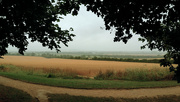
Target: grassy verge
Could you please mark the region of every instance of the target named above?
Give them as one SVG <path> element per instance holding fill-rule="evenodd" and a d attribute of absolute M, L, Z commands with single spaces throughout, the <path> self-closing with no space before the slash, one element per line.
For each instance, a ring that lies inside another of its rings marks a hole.
<path fill-rule="evenodd" d="M 16 66 L 10 65 L 0 65 L 0 75 L 3 76 L 10 78 L 27 82 L 31 83 L 47 85 L 52 86 L 65 87 L 70 88 L 89 89 L 125 89 L 144 88 L 165 87 L 178 86 L 179 84 L 175 81 L 170 80 L 162 81 L 141 81 L 123 80 L 102 80 L 86 79 L 79 77 L 77 77 L 76 73 L 75 75 L 70 73 L 64 73 L 63 71 L 59 71 L 59 73 L 57 70 L 53 71 L 45 71 L 45 72 L 42 70 L 25 70 L 22 68 Z M 65 74 L 62 74 L 63 73 Z"/>
<path fill-rule="evenodd" d="M 50 78 L 39 76 L 28 75 L 16 73 L 2 72 L 0 72 L 0 75 L 3 76 L 8 77 L 10 78 L 19 80 L 32 83 L 40 84 L 52 86 L 65 87 L 70 88 L 87 89 L 127 89 L 142 88 L 146 88 L 163 87 L 178 86 L 179 84 L 175 81 L 134 81 L 116 80 L 102 80 L 84 79 L 70 79 L 54 78 Z"/>
<path fill-rule="evenodd" d="M 0 102 L 39 102 L 35 99 L 34 99 L 28 94 L 27 93 L 17 89 L 1 85 L 0 86 Z"/>
<path fill-rule="evenodd" d="M 67 70 L 69 69 L 65 70 L 52 68 L 46 69 L 48 68 L 30 68 L 32 67 L 26 68 L 20 67 L 12 65 L 0 65 L 0 72 L 6 72 L 10 73 L 23 74 L 35 76 L 40 76 L 50 78 L 56 78 L 58 77 L 66 79 L 77 79 L 82 78 L 78 76 L 78 73 L 71 70 Z"/>
<path fill-rule="evenodd" d="M 111 98 L 113 97 L 105 98 L 92 97 L 78 96 L 73 96 L 65 94 L 50 94 L 48 95 L 49 99 L 49 102 L 179 102 L 180 100 L 180 96 L 170 95 L 172 96 L 159 96 L 151 98 L 146 97 L 142 98 Z"/>

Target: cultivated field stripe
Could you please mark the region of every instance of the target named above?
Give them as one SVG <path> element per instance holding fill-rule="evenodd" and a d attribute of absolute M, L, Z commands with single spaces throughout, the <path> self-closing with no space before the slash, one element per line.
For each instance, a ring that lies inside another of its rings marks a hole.
<path fill-rule="evenodd" d="M 88 60 L 84 60 L 66 59 L 60 59 L 54 58 L 50 59 L 41 57 L 23 56 L 4 56 L 4 59 L 0 59 L 1 60 L 0 64 L 12 64 L 18 66 L 20 66 L 26 68 L 35 68 L 60 69 L 71 71 L 78 73 L 79 75 L 92 77 L 96 75 L 97 75 L 100 70 L 103 72 L 107 71 L 108 70 L 118 71 L 122 71 L 126 69 L 133 68 L 149 68 L 147 69 L 156 68 L 162 68 L 164 67 L 160 67 L 160 64 L 154 63 L 145 63 L 127 62 L 107 61 L 102 61 Z"/>

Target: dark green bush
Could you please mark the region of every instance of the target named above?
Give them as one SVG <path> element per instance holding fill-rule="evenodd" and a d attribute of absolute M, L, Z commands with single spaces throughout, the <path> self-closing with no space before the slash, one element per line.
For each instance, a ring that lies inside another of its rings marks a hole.
<path fill-rule="evenodd" d="M 103 73 L 102 71 L 98 71 L 100 72 L 96 75 L 95 79 L 100 80 L 104 79 L 111 80 L 111 79 L 118 80 L 116 79 L 121 80 L 125 80 L 140 81 L 153 81 L 168 80 L 173 80 L 174 78 L 174 74 L 173 72 L 169 72 L 169 70 L 164 68 L 164 69 L 155 68 L 151 69 L 145 69 L 139 68 L 141 69 L 127 69 L 124 71 L 118 71 L 116 72 L 112 70 L 107 70 L 107 71 Z"/>

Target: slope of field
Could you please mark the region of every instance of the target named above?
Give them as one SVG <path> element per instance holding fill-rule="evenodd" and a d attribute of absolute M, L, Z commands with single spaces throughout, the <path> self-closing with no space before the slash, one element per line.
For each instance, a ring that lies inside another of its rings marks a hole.
<path fill-rule="evenodd" d="M 159 66 L 161 65 L 157 64 L 151 63 L 142 63 L 128 62 L 124 62 L 106 61 L 102 61 L 84 60 L 64 59 L 60 59 L 54 58 L 50 59 L 41 57 L 20 56 L 4 56 L 4 59 L 0 59 L 0 64 L 12 64 L 18 66 L 20 66 L 24 68 L 32 68 L 39 69 L 37 68 L 52 69 L 59 69 L 73 71 L 77 72 L 79 75 L 88 76 L 92 76 L 96 75 L 101 69 L 102 72 L 107 70 L 122 71 L 128 68 L 149 68 L 147 69 L 156 68 L 164 68 Z"/>

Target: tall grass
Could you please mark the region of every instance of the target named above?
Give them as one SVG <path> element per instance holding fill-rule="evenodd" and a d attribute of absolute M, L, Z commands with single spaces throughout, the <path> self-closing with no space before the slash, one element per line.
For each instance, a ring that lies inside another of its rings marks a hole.
<path fill-rule="evenodd" d="M 30 75 L 39 76 L 50 78 L 60 78 L 69 79 L 78 78 L 82 78 L 80 77 L 79 77 L 77 72 L 70 69 L 66 69 L 50 68 L 32 68 L 28 67 L 30 68 L 19 67 L 12 65 L 0 65 L 0 71 L 13 73 L 22 74 Z"/>
<path fill-rule="evenodd" d="M 70 69 L 65 69 L 51 68 L 24 68 L 20 69 L 22 70 L 29 75 L 46 76 L 44 77 L 50 78 L 54 78 L 58 77 L 65 78 L 71 78 L 69 79 L 74 78 L 78 78 L 78 73 L 77 72 Z"/>
<path fill-rule="evenodd" d="M 118 80 L 125 80 L 140 81 L 153 81 L 168 80 L 173 80 L 174 78 L 174 72 L 170 72 L 169 69 L 165 68 L 156 68 L 148 69 L 141 68 L 137 69 L 127 69 L 124 71 L 118 71 L 116 72 L 112 70 L 107 70 L 107 71 L 103 73 L 104 72 L 100 71 L 99 72 L 95 77 L 95 79 L 101 80 L 99 79 L 108 80 L 113 80 L 111 79 Z"/>
<path fill-rule="evenodd" d="M 140 69 L 134 68 L 136 69 L 125 69 L 125 71 L 120 71 L 108 70 L 104 72 L 100 71 L 99 72 L 94 78 L 94 79 L 101 80 L 122 80 L 139 81 L 154 81 L 169 80 L 173 80 L 174 78 L 174 72 L 170 72 L 169 69 L 165 68 L 150 68 L 152 69 L 138 68 Z M 0 71 L 4 71 L 13 73 L 17 73 L 29 75 L 40 76 L 50 78 L 56 78 L 71 79 L 75 79 L 84 78 L 83 76 L 79 76 L 79 73 L 75 71 L 70 69 L 66 69 L 50 68 L 27 68 L 19 67 L 11 65 L 0 65 Z"/>

